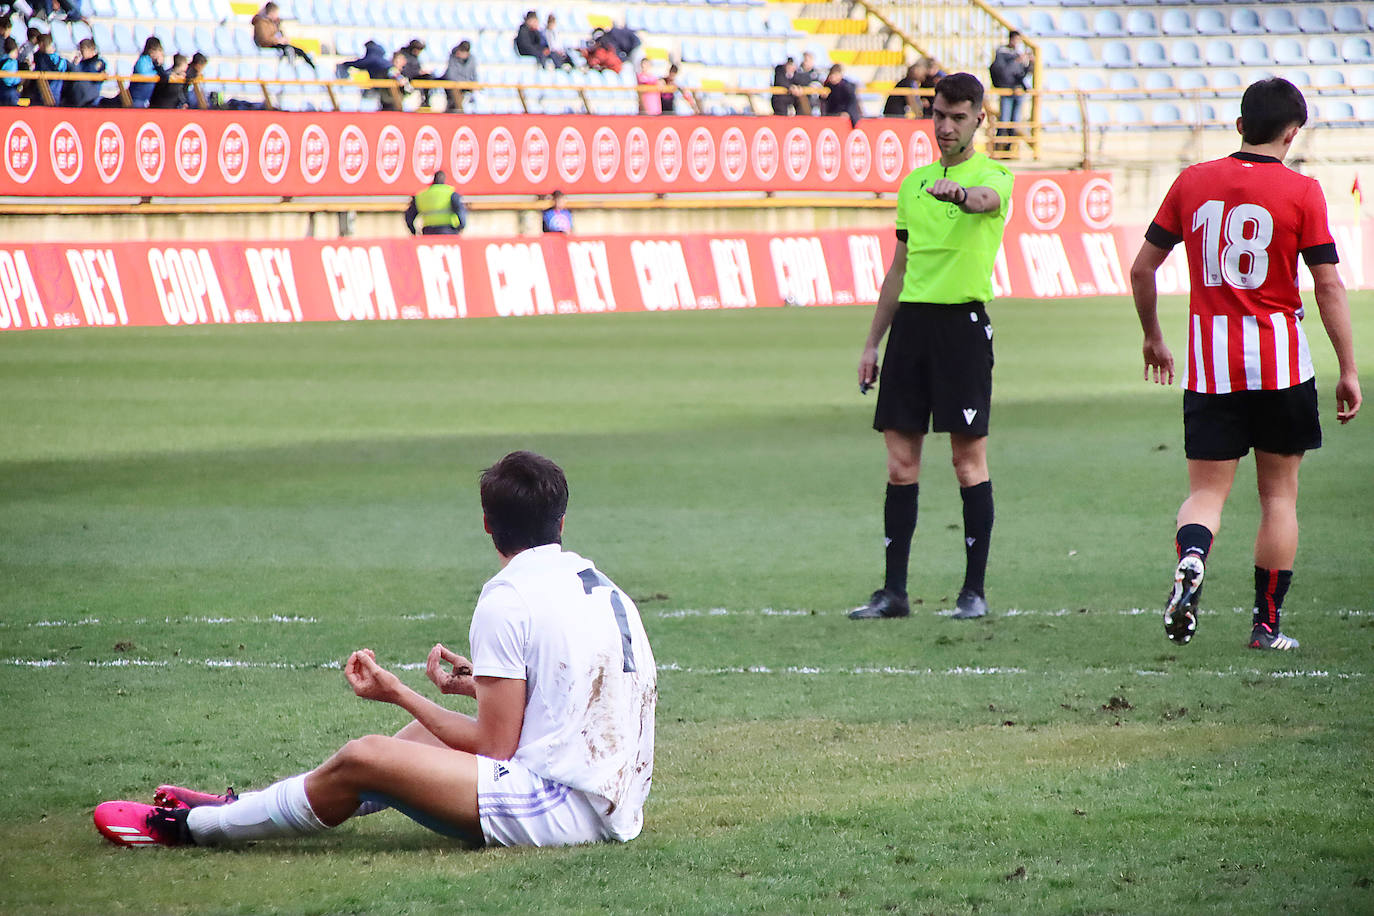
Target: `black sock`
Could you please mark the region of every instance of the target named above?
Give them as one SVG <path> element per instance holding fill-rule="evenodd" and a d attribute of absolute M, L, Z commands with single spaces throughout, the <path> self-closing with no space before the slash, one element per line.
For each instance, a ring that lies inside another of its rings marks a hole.
<path fill-rule="evenodd" d="M 961 488 L 966 550 L 966 573 L 963 588 L 983 595 L 984 583 L 990 540 L 994 519 L 994 510 L 992 486 L 989 480 L 972 486 Z"/>
<path fill-rule="evenodd" d="M 906 595 L 909 555 L 917 519 L 919 485 L 915 483 L 908 485 L 899 485 L 888 483 L 884 507 L 884 528 L 886 543 L 885 576 L 884 589 Z"/>
<path fill-rule="evenodd" d="M 1253 615 L 1253 625 L 1266 624 L 1273 631 L 1278 632 L 1282 604 L 1290 585 L 1293 574 L 1291 570 L 1269 570 L 1256 566 L 1254 570 L 1255 592 L 1255 599 Z"/>
<path fill-rule="evenodd" d="M 1179 528 L 1176 535 L 1176 546 L 1178 558 L 1182 559 L 1187 553 L 1194 553 L 1205 561 L 1210 551 L 1213 540 L 1213 533 L 1203 525 L 1195 524 L 1186 524 Z"/>

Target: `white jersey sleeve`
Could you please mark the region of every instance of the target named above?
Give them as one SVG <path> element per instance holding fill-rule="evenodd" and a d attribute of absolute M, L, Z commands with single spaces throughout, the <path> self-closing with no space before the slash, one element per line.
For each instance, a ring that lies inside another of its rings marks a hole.
<path fill-rule="evenodd" d="M 484 591 L 475 609 L 469 635 L 474 676 L 482 676 L 521 679 L 527 679 L 526 661 L 530 632 L 530 612 L 516 589 L 508 584 L 497 584 Z"/>

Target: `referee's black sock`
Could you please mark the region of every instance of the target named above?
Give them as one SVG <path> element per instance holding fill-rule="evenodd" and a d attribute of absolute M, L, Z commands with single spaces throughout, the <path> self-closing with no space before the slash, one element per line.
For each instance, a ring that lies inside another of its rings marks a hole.
<path fill-rule="evenodd" d="M 1205 562 L 1213 542 L 1213 533 L 1203 525 L 1190 523 L 1182 526 L 1178 530 L 1176 536 L 1177 555 L 1180 560 L 1189 553 L 1194 553 Z"/>
<path fill-rule="evenodd" d="M 917 520 L 919 484 L 914 483 L 906 486 L 888 483 L 884 507 L 884 528 L 886 545 L 885 576 L 884 589 L 906 595 L 908 570 L 910 549 Z"/>
<path fill-rule="evenodd" d="M 984 592 L 984 584 L 990 539 L 994 521 L 994 507 L 992 486 L 990 480 L 971 486 L 961 488 L 966 549 L 966 573 L 963 588 L 974 592 L 981 596 Z"/>

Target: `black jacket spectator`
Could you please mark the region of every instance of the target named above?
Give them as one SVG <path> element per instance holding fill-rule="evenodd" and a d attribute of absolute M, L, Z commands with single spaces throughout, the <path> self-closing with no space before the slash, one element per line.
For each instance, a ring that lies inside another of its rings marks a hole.
<path fill-rule="evenodd" d="M 391 59 L 386 53 L 384 48 L 377 41 L 369 40 L 365 42 L 363 56 L 357 59 L 340 63 L 337 70 L 341 74 L 346 74 L 349 68 L 356 68 L 367 72 L 370 79 L 387 79 L 391 65 Z"/>
<path fill-rule="evenodd" d="M 834 64 L 828 74 L 824 85 L 830 90 L 822 102 L 822 113 L 827 116 L 838 115 L 847 115 L 854 127 L 862 117 L 855 85 L 843 77 L 841 64 Z"/>
<path fill-rule="evenodd" d="M 634 31 L 624 26 L 614 26 L 603 34 L 605 39 L 622 60 L 628 60 L 641 43 L 640 39 Z"/>

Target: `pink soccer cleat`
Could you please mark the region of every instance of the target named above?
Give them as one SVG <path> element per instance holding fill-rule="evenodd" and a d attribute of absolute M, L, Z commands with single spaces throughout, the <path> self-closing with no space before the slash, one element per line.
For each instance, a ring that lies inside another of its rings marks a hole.
<path fill-rule="evenodd" d="M 156 790 L 153 803 L 157 807 L 174 809 L 207 806 L 222 806 L 238 800 L 239 797 L 231 785 L 222 796 L 172 785 L 159 785 Z"/>
<path fill-rule="evenodd" d="M 94 809 L 93 818 L 97 830 L 107 839 L 116 844 L 130 847 L 154 845 L 177 846 L 195 844 L 186 822 L 190 808 L 171 809 L 126 801 L 103 802 Z"/>

